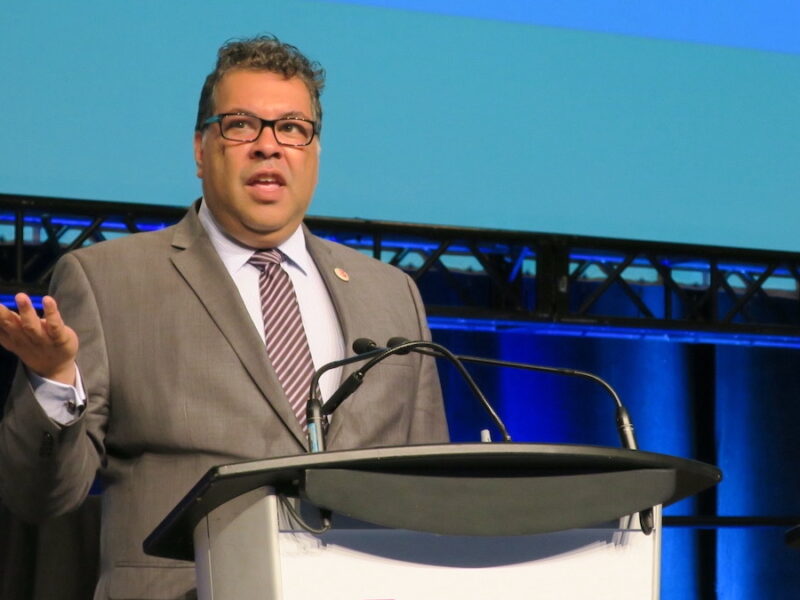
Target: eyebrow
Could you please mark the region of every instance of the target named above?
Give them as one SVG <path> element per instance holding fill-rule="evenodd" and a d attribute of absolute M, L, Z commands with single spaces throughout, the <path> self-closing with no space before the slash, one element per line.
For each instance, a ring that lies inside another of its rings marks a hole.
<path fill-rule="evenodd" d="M 299 118 L 309 120 L 313 120 L 312 118 L 302 111 L 287 111 L 276 117 L 276 119 L 291 118 Z M 224 111 L 221 113 L 239 113 L 261 118 L 260 116 L 249 110 L 241 108 L 234 108 Z M 274 118 L 269 120 L 275 120 Z"/>
<path fill-rule="evenodd" d="M 310 119 L 311 117 L 306 115 L 303 111 L 290 111 L 283 114 L 280 118 L 297 118 Z"/>

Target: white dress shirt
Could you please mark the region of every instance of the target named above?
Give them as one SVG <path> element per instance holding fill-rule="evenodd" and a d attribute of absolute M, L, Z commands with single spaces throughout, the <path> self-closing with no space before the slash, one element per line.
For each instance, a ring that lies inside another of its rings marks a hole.
<path fill-rule="evenodd" d="M 293 284 L 315 369 L 345 356 L 344 338 L 328 290 L 306 247 L 303 228 L 299 227 L 289 239 L 277 248 L 287 257 L 280 265 L 288 274 Z M 199 219 L 236 286 L 253 324 L 264 343 L 265 335 L 258 282 L 260 270 L 248 262 L 255 250 L 242 245 L 226 235 L 219 226 L 203 201 L 198 212 Z M 85 404 L 86 395 L 79 372 L 75 386 L 71 386 L 40 377 L 33 373 L 27 372 L 36 398 L 49 417 L 58 423 L 66 425 L 75 420 Z M 320 388 L 323 400 L 329 398 L 338 387 L 341 374 L 341 367 L 326 372 L 320 379 Z"/>
<path fill-rule="evenodd" d="M 287 241 L 277 247 L 286 257 L 281 265 L 293 283 L 315 370 L 332 361 L 343 359 L 345 355 L 344 341 L 339 322 L 326 286 L 306 247 L 303 228 L 299 227 Z M 233 280 L 238 290 L 253 323 L 264 342 L 265 335 L 260 293 L 258 284 L 260 270 L 248 262 L 256 250 L 240 244 L 224 234 L 203 202 L 197 214 L 213 245 Z M 329 398 L 338 387 L 341 374 L 341 367 L 326 372 L 319 381 L 323 400 Z"/>

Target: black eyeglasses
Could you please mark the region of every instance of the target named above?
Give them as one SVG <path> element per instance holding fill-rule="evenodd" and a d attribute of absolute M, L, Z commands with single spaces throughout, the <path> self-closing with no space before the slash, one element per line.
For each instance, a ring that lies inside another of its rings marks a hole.
<path fill-rule="evenodd" d="M 219 123 L 221 137 L 232 141 L 245 142 L 252 142 L 259 138 L 265 126 L 271 128 L 279 144 L 289 146 L 305 146 L 311 143 L 317 131 L 316 122 L 297 117 L 290 117 L 273 120 L 262 119 L 256 116 L 244 113 L 225 113 L 211 116 L 201 124 L 205 127 L 213 123 Z"/>

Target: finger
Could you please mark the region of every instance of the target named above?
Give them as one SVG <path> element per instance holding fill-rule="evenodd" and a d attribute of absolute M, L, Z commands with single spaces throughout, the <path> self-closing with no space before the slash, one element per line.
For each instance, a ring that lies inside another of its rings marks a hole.
<path fill-rule="evenodd" d="M 19 315 L 15 312 L 0 304 L 0 345 L 13 352 L 16 346 L 16 342 L 20 334 L 21 328 Z"/>
<path fill-rule="evenodd" d="M 15 296 L 19 315 L 21 329 L 31 340 L 39 340 L 43 335 L 42 322 L 33 306 L 31 299 L 25 293 L 20 293 Z"/>
<path fill-rule="evenodd" d="M 12 325 L 11 317 L 6 314 L 0 306 L 0 343 L 3 343 L 4 340 L 10 339 L 10 333 Z"/>
<path fill-rule="evenodd" d="M 64 326 L 64 322 L 57 305 L 55 299 L 50 296 L 43 297 L 43 310 L 44 314 L 45 330 L 51 339 L 57 341 L 65 336 Z"/>
<path fill-rule="evenodd" d="M 10 328 L 17 324 L 19 318 L 17 314 L 6 307 L 0 303 L 0 332 Z"/>
<path fill-rule="evenodd" d="M 32 302 L 30 298 L 27 294 L 20 292 L 15 295 L 15 300 L 17 307 L 18 311 L 20 314 L 24 311 L 33 310 L 33 306 Z"/>

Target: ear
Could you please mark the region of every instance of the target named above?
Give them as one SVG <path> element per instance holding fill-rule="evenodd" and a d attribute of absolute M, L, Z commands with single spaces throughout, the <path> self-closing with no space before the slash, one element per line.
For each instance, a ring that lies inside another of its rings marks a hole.
<path fill-rule="evenodd" d="M 194 139 L 193 143 L 194 149 L 194 155 L 196 166 L 196 173 L 198 178 L 203 179 L 203 150 L 202 146 L 203 142 L 203 133 L 197 130 L 194 135 Z"/>

